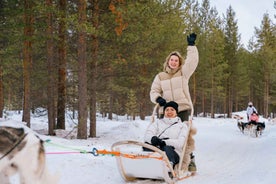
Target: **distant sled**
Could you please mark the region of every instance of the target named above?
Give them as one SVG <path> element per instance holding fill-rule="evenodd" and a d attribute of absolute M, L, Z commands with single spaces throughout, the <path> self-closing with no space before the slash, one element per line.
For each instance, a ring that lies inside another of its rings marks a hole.
<path fill-rule="evenodd" d="M 263 122 L 243 122 L 238 120 L 237 125 L 237 126 L 239 129 L 243 134 L 247 134 L 251 136 L 252 137 L 258 137 L 262 135 L 265 128 L 265 123 Z"/>

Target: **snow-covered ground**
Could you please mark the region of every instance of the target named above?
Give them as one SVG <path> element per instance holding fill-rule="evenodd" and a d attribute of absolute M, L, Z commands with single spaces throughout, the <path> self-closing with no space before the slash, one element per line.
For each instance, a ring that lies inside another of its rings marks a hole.
<path fill-rule="evenodd" d="M 276 176 L 276 125 L 264 119 L 261 120 L 266 122 L 266 128 L 262 136 L 257 138 L 242 134 L 237 127 L 237 120 L 220 118 L 216 119 L 195 117 L 192 122 L 197 129 L 197 133 L 195 137 L 196 143 L 196 147 L 195 154 L 198 171 L 196 175 L 177 183 L 202 184 L 242 184 L 246 183 L 255 184 L 274 184 Z M 50 172 L 60 174 L 60 184 L 97 184 L 101 183 L 108 184 L 119 184 L 126 183 L 119 174 L 116 162 L 115 157 L 111 156 L 94 156 L 90 154 L 79 153 L 79 150 L 91 151 L 93 148 L 110 150 L 112 144 L 118 141 L 125 140 L 135 140 L 142 141 L 145 130 L 150 120 L 149 116 L 146 121 L 137 120 L 133 121 L 128 120 L 124 117 L 112 121 L 105 119 L 97 118 L 97 138 L 89 138 L 86 140 L 79 140 L 73 138 L 76 134 L 75 124 L 67 117 L 67 129 L 63 132 L 59 132 L 59 137 L 42 135 L 47 131 L 47 121 L 45 116 L 41 117 L 36 117 L 32 116 L 31 124 L 32 129 L 39 133 L 42 139 L 51 141 L 45 144 L 47 155 L 47 162 Z M 7 118 L 0 120 L 0 125 L 7 124 L 15 124 L 20 121 L 21 115 L 14 113 L 10 113 Z M 151 184 L 164 182 L 148 180 L 140 180 L 133 183 L 147 183 Z M 18 176 L 12 177 L 12 184 L 18 184 Z M 244 116 L 244 112 L 239 112 L 239 114 Z"/>

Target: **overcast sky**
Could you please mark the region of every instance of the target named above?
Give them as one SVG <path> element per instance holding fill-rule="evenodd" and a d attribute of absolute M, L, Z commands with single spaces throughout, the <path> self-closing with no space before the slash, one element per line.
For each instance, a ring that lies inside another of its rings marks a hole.
<path fill-rule="evenodd" d="M 254 35 L 254 27 L 260 28 L 264 13 L 268 13 L 271 20 L 275 23 L 276 23 L 274 16 L 276 14 L 276 10 L 274 8 L 274 0 L 210 0 L 210 3 L 211 7 L 216 7 L 216 8 L 220 15 L 224 14 L 225 16 L 226 12 L 226 11 L 229 7 L 231 5 L 233 9 L 236 14 L 236 19 L 238 22 L 238 30 L 241 35 L 241 41 L 246 47 L 248 44 L 248 42 L 250 38 Z"/>

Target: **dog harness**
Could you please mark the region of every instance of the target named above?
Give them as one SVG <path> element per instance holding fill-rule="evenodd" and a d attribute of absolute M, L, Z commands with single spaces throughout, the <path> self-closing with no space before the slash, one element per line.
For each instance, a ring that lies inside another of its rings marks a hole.
<path fill-rule="evenodd" d="M 27 135 L 27 134 L 23 132 L 23 134 L 19 136 L 15 142 L 14 143 L 12 147 L 5 153 L 1 156 L 0 160 L 1 160 L 14 150 L 25 138 Z M 1 127 L 0 130 L 1 130 L 8 134 L 8 136 L 14 136 L 15 134 L 10 131 L 5 127 Z"/>

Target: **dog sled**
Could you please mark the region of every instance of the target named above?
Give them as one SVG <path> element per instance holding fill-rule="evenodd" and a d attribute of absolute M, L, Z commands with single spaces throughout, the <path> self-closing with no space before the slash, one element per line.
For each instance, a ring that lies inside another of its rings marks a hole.
<path fill-rule="evenodd" d="M 192 125 L 192 121 L 193 109 L 191 111 L 191 116 L 189 121 L 182 123 L 187 123 L 188 129 L 187 134 L 180 157 L 180 161 L 174 168 L 170 163 L 168 158 L 165 152 L 156 147 L 146 143 L 131 140 L 121 141 L 115 143 L 111 146 L 112 152 L 118 152 L 121 154 L 116 156 L 117 166 L 120 173 L 122 177 L 126 182 L 131 181 L 138 179 L 145 179 L 164 180 L 166 183 L 173 184 L 178 181 L 185 179 L 195 174 L 195 172 L 188 171 L 188 166 L 190 159 L 186 160 L 190 153 L 186 150 L 188 146 L 188 140 L 192 134 L 190 134 Z M 143 151 L 143 148 L 145 148 L 151 151 Z"/>
<path fill-rule="evenodd" d="M 265 123 L 263 122 L 243 122 L 239 120 L 238 119 L 237 126 L 242 133 L 245 134 L 250 135 L 252 137 L 258 137 L 262 135 L 265 128 Z"/>

